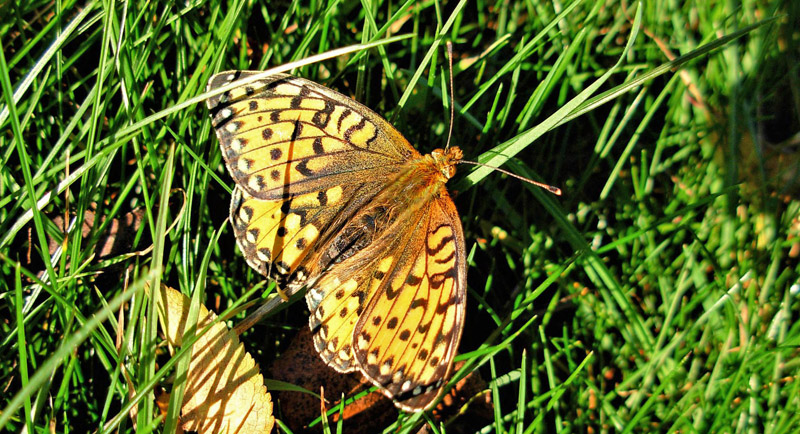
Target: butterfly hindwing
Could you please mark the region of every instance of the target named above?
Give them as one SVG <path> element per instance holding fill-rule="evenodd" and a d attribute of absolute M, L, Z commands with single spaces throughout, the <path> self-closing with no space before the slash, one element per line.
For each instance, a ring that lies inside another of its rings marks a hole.
<path fill-rule="evenodd" d="M 230 217 L 239 248 L 243 253 L 249 265 L 262 274 L 292 287 L 298 287 L 303 284 L 308 276 L 308 272 L 303 265 L 305 259 L 320 236 L 320 228 L 326 227 L 325 214 L 341 206 L 341 187 L 332 187 L 317 194 L 309 194 L 272 201 L 256 199 L 237 186 L 232 195 Z"/>

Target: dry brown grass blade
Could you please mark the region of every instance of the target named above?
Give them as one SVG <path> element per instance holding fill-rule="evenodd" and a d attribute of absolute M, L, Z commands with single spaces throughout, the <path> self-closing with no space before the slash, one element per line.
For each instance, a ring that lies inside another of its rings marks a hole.
<path fill-rule="evenodd" d="M 274 424 L 271 398 L 264 385 L 263 379 L 253 359 L 244 349 L 237 336 L 228 330 L 224 323 L 217 323 L 194 344 L 183 400 L 181 421 L 183 429 L 203 434 L 210 433 L 220 434 L 233 433 L 241 434 L 270 432 Z M 189 298 L 174 289 L 163 286 L 158 299 L 161 323 L 170 344 L 180 346 L 185 329 L 190 302 Z M 197 330 L 201 330 L 216 318 L 215 314 L 200 306 Z"/>

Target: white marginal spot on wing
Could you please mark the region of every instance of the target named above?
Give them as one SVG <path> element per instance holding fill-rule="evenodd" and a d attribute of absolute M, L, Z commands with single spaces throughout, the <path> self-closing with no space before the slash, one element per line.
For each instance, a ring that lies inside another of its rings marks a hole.
<path fill-rule="evenodd" d="M 258 180 L 255 176 L 251 176 L 248 180 L 248 187 L 249 187 L 254 191 L 259 191 L 260 187 Z"/>
<path fill-rule="evenodd" d="M 383 376 L 388 376 L 391 372 L 391 363 L 387 361 L 380 366 L 380 374 Z"/>
<path fill-rule="evenodd" d="M 250 217 L 248 213 L 246 212 L 244 208 L 240 208 L 239 213 L 239 218 L 242 222 L 247 223 L 249 223 L 250 219 Z"/>

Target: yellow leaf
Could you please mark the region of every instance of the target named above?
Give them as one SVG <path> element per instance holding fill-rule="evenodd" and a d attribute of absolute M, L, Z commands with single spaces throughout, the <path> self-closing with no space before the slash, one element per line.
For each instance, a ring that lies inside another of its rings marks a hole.
<path fill-rule="evenodd" d="M 271 397 L 267 392 L 260 372 L 252 357 L 245 351 L 236 334 L 230 332 L 223 323 L 217 323 L 194 343 L 183 400 L 181 421 L 184 430 L 197 432 L 201 434 L 252 433 L 270 433 L 274 424 Z M 172 345 L 181 346 L 190 304 L 190 299 L 174 289 L 163 286 L 158 301 L 160 321 L 168 340 Z M 198 318 L 197 331 L 201 330 L 215 319 L 216 315 L 201 305 Z"/>

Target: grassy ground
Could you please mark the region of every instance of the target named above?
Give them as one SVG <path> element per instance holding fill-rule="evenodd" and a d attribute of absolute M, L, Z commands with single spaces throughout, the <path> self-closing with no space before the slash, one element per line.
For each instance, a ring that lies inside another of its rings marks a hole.
<path fill-rule="evenodd" d="M 796 432 L 800 422 L 800 322 L 800 163 L 797 133 L 800 129 L 800 6 L 795 2 L 648 2 L 645 7 L 625 2 L 309 2 L 256 3 L 188 1 L 169 7 L 165 2 L 60 1 L 0 2 L 2 112 L 0 116 L 0 355 L 0 427 L 10 432 L 122 432 L 162 430 L 151 396 L 156 384 L 168 388 L 172 373 L 159 348 L 153 305 L 143 292 L 144 284 L 164 282 L 202 300 L 217 312 L 259 296 L 261 278 L 247 267 L 225 222 L 231 185 L 201 95 L 211 74 L 224 69 L 266 69 L 341 47 L 399 36 L 395 42 L 301 67 L 293 72 L 351 95 L 388 118 L 423 152 L 445 145 L 449 119 L 444 41 L 455 46 L 455 142 L 471 158 L 562 187 L 560 199 L 491 170 L 462 166 L 452 182 L 470 254 L 468 316 L 460 359 L 468 362 L 458 375 L 479 372 L 494 404 L 487 416 L 472 418 L 469 426 L 398 413 L 386 427 L 411 433 L 427 422 L 432 432 Z M 262 367 L 279 357 L 296 331 L 306 326 L 305 303 L 296 303 L 241 337 Z M 475 400 L 463 409 L 466 418 L 477 412 Z M 293 409 L 278 406 L 279 420 Z"/>

